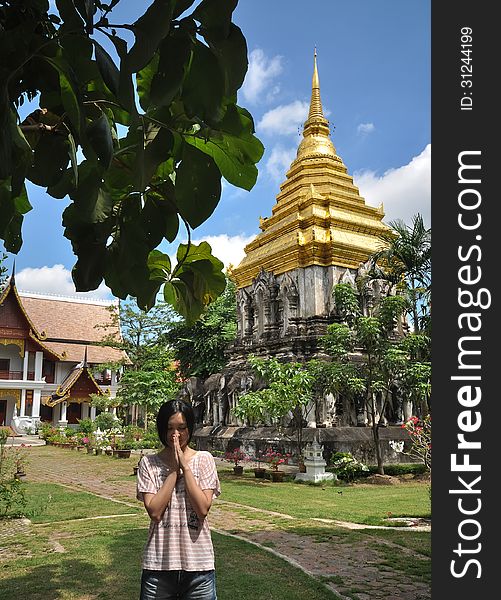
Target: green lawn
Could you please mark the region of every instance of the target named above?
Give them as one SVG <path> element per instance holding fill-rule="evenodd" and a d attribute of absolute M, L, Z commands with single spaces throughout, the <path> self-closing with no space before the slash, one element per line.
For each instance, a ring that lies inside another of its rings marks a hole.
<path fill-rule="evenodd" d="M 33 523 L 42 523 L 107 515 L 116 515 L 132 513 L 139 514 L 144 512 L 142 505 L 134 507 L 112 501 L 84 492 L 75 491 L 63 486 L 44 483 L 30 483 L 26 485 L 27 515 Z"/>
<path fill-rule="evenodd" d="M 24 484 L 28 501 L 28 516 L 33 523 L 29 531 L 2 538 L 0 542 L 0 598 L 21 598 L 29 600 L 138 600 L 141 552 L 146 539 L 148 519 L 143 507 L 128 498 L 130 506 L 55 484 L 28 482 Z M 241 477 L 234 476 L 230 468 L 219 470 L 222 487 L 222 500 L 294 516 L 294 520 L 266 516 L 272 527 L 289 532 L 333 548 L 335 555 L 365 548 L 371 551 L 379 571 L 394 581 L 416 582 L 429 586 L 431 578 L 430 533 L 418 531 L 364 529 L 351 530 L 315 521 L 310 518 L 341 520 L 378 525 L 388 516 L 429 517 L 428 484 L 409 481 L 389 487 L 365 484 L 313 486 L 291 482 L 278 483 L 256 479 L 250 469 Z M 275 555 L 241 540 L 213 532 L 219 600 L 335 600 L 336 596 L 323 585 L 321 580 L 310 577 Z M 355 598 L 360 592 L 371 595 L 370 581 L 364 589 L 351 586 L 349 578 L 345 580 L 337 574 L 323 579 L 331 582 L 346 596 Z M 243 507 L 236 510 L 252 521 L 257 513 Z M 130 467 L 120 469 L 113 471 L 115 479 L 124 479 Z M 9 524 L 0 522 L 0 530 L 8 530 Z M 104 472 L 100 476 L 109 481 Z"/>
<path fill-rule="evenodd" d="M 363 484 L 339 486 L 327 481 L 322 487 L 291 482 L 273 483 L 267 480 L 255 479 L 252 473 L 248 473 L 241 477 L 237 477 L 225 470 L 219 472 L 222 488 L 221 499 L 258 508 L 290 515 L 299 518 L 319 518 L 346 521 L 376 525 L 388 524 L 385 520 L 388 516 L 395 517 L 408 516 L 430 518 L 430 508 L 428 488 L 426 484 L 411 481 L 390 486 Z"/>
<path fill-rule="evenodd" d="M 136 511 L 120 504 L 56 485 L 26 483 L 29 505 L 38 509 L 37 522 L 29 533 L 22 533 L 3 539 L 0 555 L 0 598 L 20 598 L 27 600 L 136 600 L 139 594 L 140 558 L 147 534 L 148 520 L 144 510 Z M 240 540 L 213 533 L 216 557 L 218 596 L 219 600 L 235 600 L 235 590 L 238 590 L 238 600 L 253 600 L 257 598 L 269 600 L 336 600 L 336 596 L 320 583 L 278 557 Z M 91 517 L 99 515 L 123 515 L 116 518 L 73 521 L 68 519 Z M 45 512 L 35 498 L 51 496 Z M 136 513 L 127 517 L 124 512 Z"/>

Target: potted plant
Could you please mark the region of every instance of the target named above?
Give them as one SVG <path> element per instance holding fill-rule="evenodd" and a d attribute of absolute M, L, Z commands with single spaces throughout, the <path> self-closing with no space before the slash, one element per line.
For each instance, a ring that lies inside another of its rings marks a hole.
<path fill-rule="evenodd" d="M 93 454 L 94 449 L 95 441 L 94 437 L 91 435 L 85 435 L 82 439 L 82 443 L 86 449 L 86 450 L 88 454 Z"/>
<path fill-rule="evenodd" d="M 291 455 L 288 453 L 285 454 L 274 450 L 270 447 L 267 450 L 264 456 L 265 460 L 269 463 L 270 467 L 270 473 L 272 481 L 282 481 L 284 476 L 284 472 L 279 470 L 279 466 L 282 464 L 288 464 L 288 461 Z"/>
<path fill-rule="evenodd" d="M 238 475 L 242 475 L 243 471 L 243 465 L 240 465 L 240 462 L 248 460 L 247 454 L 239 447 L 231 450 L 226 451 L 224 455 L 224 459 L 234 464 L 233 470 L 234 474 Z"/>
<path fill-rule="evenodd" d="M 255 461 L 257 465 L 254 469 L 254 473 L 256 478 L 260 478 L 263 479 L 265 475 L 266 470 L 265 468 L 261 466 L 262 456 L 262 452 L 258 450 L 255 457 Z"/>
<path fill-rule="evenodd" d="M 27 459 L 25 449 L 31 446 L 22 443 L 19 448 L 15 451 L 14 456 L 15 463 L 16 467 L 16 471 L 14 475 L 14 478 L 19 481 L 23 480 L 26 476 L 25 467 L 26 469 Z"/>
<path fill-rule="evenodd" d="M 115 437 L 113 445 L 113 456 L 120 458 L 129 458 L 131 454 L 131 445 L 129 440 L 123 437 Z"/>
<path fill-rule="evenodd" d="M 102 438 L 97 438 L 97 436 L 94 443 L 94 447 L 95 455 L 102 455 L 104 442 Z"/>

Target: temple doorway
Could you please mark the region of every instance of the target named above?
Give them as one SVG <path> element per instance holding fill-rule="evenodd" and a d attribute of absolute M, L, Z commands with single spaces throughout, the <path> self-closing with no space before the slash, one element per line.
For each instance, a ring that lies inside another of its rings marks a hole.
<path fill-rule="evenodd" d="M 81 418 L 81 403 L 69 403 L 67 409 L 67 418 L 68 424 L 78 424 L 78 422 Z"/>

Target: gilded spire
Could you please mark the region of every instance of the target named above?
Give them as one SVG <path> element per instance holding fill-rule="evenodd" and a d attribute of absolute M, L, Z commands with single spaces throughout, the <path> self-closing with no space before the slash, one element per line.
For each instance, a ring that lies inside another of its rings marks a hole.
<path fill-rule="evenodd" d="M 298 149 L 297 158 L 302 158 L 319 154 L 326 154 L 332 156 L 336 156 L 336 152 L 330 137 L 329 121 L 324 117 L 320 93 L 320 87 L 317 63 L 317 53 L 315 48 L 314 57 L 314 66 L 312 82 L 312 88 L 310 105 L 308 117 L 304 124 L 303 135 L 303 139 Z"/>
<path fill-rule="evenodd" d="M 323 112 L 320 94 L 320 88 L 318 72 L 317 65 L 317 53 L 315 47 L 314 56 L 314 69 L 312 83 L 312 90 L 309 113 L 308 117 L 308 121 L 319 118 L 325 120 Z"/>
<path fill-rule="evenodd" d="M 260 220 L 261 233 L 246 246 L 244 258 L 232 273 L 238 289 L 249 287 L 262 269 L 277 275 L 315 266 L 357 269 L 361 263 L 365 263 L 369 256 L 381 248 L 381 235 L 390 229 L 381 221 L 384 215 L 382 211 L 366 204 L 342 160 L 337 154 L 330 136 L 329 123 L 323 113 L 317 63 L 317 54 L 315 49 L 310 108 L 296 157 L 286 174 L 286 179 L 282 184 L 270 217 Z"/>

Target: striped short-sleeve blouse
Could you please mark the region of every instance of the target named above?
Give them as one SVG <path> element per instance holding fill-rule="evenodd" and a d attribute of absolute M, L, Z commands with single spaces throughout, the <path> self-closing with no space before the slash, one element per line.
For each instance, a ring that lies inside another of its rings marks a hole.
<path fill-rule="evenodd" d="M 186 493 L 184 477 L 179 477 L 172 494 L 171 500 L 160 522 L 151 521 L 147 540 L 143 555 L 142 568 L 149 570 L 174 570 L 197 571 L 214 569 L 214 554 L 207 517 L 201 521 L 194 510 Z M 143 493 L 157 493 L 170 471 L 158 454 L 144 456 L 139 463 L 137 478 L 137 498 L 143 501 Z M 220 494 L 220 485 L 213 456 L 209 452 L 199 451 L 188 462 L 198 486 L 203 490 L 213 489 L 213 499 Z"/>

